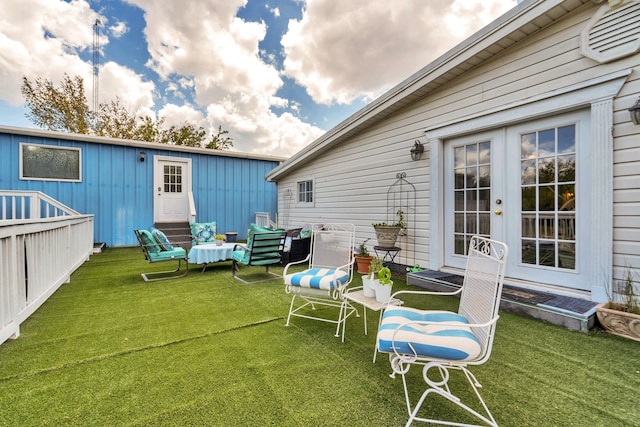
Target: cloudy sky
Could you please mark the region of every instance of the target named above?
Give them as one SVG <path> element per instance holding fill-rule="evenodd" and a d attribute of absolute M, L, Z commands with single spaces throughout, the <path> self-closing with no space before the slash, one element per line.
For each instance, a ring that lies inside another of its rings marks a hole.
<path fill-rule="evenodd" d="M 103 103 L 119 97 L 131 113 L 164 117 L 168 125 L 191 123 L 209 130 L 222 126 L 234 138 L 234 150 L 288 157 L 365 105 L 517 4 L 515 0 L 131 0 L 0 0 L 2 15 L 0 22 L 0 125 L 34 127 L 26 117 L 20 87 L 23 75 L 33 80 L 39 76 L 59 83 L 64 73 L 83 77 L 89 106 L 93 100 L 92 51 L 94 22 L 100 21 L 100 48 L 99 99 Z"/>

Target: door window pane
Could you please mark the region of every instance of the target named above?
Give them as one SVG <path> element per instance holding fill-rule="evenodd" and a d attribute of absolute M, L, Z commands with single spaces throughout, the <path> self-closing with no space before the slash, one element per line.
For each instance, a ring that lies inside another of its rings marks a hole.
<path fill-rule="evenodd" d="M 164 168 L 163 180 L 164 184 L 164 193 L 182 193 L 182 166 L 169 165 L 165 165 Z"/>
<path fill-rule="evenodd" d="M 455 205 L 454 206 L 455 211 L 463 211 L 464 209 L 464 198 L 465 194 L 464 191 L 455 191 L 454 194 Z"/>
<path fill-rule="evenodd" d="M 558 182 L 571 182 L 575 181 L 575 153 L 574 155 L 564 156 L 558 156 Z"/>
<path fill-rule="evenodd" d="M 575 269 L 576 251 L 576 206 L 575 202 L 576 186 L 575 179 L 576 175 L 575 124 L 552 129 L 547 129 L 521 135 L 520 139 L 521 149 L 521 224 L 522 230 L 521 249 L 521 263 L 561 269 Z"/>
<path fill-rule="evenodd" d="M 536 173 L 535 160 L 526 160 L 521 162 L 521 184 L 536 184 Z"/>
<path fill-rule="evenodd" d="M 491 220 L 489 212 L 491 208 L 491 141 L 483 141 L 478 143 L 473 143 L 454 148 L 454 159 L 455 163 L 454 176 L 455 187 L 454 192 L 454 250 L 456 254 L 466 255 L 467 246 L 471 236 L 477 234 L 489 237 L 491 232 L 490 226 Z"/>

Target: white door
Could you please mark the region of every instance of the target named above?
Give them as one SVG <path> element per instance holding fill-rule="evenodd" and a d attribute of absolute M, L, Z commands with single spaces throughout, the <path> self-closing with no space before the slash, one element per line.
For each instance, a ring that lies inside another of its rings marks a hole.
<path fill-rule="evenodd" d="M 154 222 L 173 222 L 188 221 L 189 215 L 189 200 L 188 195 L 191 191 L 191 159 L 186 159 L 158 156 L 154 156 Z"/>
<path fill-rule="evenodd" d="M 586 112 L 567 114 L 447 141 L 445 145 L 445 218 L 445 265 L 462 268 L 465 264 L 465 253 L 470 236 L 478 234 L 507 242 L 510 250 L 506 276 L 519 280 L 544 283 L 575 289 L 585 289 L 591 273 L 588 258 L 591 241 L 588 230 L 590 221 L 591 183 L 587 167 L 589 163 L 589 140 L 590 114 Z"/>

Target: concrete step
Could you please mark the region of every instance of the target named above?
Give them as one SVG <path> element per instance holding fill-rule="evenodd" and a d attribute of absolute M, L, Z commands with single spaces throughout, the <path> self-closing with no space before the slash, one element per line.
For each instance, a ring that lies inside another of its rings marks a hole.
<path fill-rule="evenodd" d="M 541 320 L 573 330 L 585 332 L 594 327 L 596 318 L 595 309 L 597 303 L 589 300 L 559 295 L 547 292 L 541 292 L 511 285 L 504 284 L 500 308 L 506 311 Z M 423 271 L 407 273 L 406 278 L 408 284 L 435 291 L 451 291 L 461 288 L 463 276 L 449 273 L 430 270 Z"/>

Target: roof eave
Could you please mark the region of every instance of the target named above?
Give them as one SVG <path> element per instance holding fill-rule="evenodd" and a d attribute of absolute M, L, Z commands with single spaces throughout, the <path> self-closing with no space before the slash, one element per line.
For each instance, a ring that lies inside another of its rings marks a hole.
<path fill-rule="evenodd" d="M 151 142 L 114 138 L 85 134 L 80 134 L 30 128 L 13 127 L 0 125 L 0 133 L 5 133 L 29 136 L 91 142 L 104 144 L 171 151 L 239 158 L 280 162 L 281 164 L 288 157 L 266 155 L 226 150 L 215 150 L 195 147 L 181 146 Z"/>

